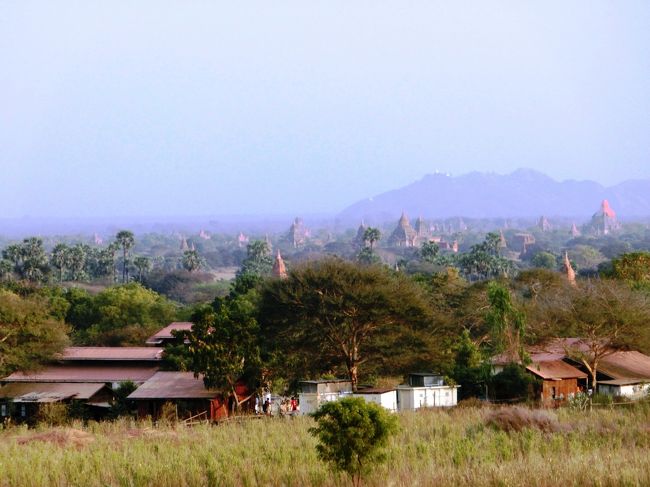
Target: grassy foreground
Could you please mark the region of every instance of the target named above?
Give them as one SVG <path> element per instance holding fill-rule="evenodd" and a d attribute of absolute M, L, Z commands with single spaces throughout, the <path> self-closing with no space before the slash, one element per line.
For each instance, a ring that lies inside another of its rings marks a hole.
<path fill-rule="evenodd" d="M 76 485 L 83 486 L 123 485 L 182 486 L 214 485 L 225 486 L 299 486 L 306 485 L 327 486 L 350 485 L 346 476 L 334 474 L 316 458 L 313 439 L 307 432 L 313 421 L 309 418 L 269 419 L 194 428 L 152 427 L 148 424 L 127 422 L 92 424 L 86 427 L 26 429 L 21 427 L 0 431 L 0 486 Z M 429 411 L 400 415 L 400 431 L 391 442 L 388 463 L 374 470 L 366 479 L 366 484 L 374 486 L 449 485 L 549 486 L 566 485 L 650 485 L 650 408 L 638 407 L 631 410 L 605 410 L 583 413 L 564 410 L 554 415 L 551 431 L 532 428 L 506 432 L 489 424 L 492 411 L 484 409 L 456 409 L 449 411 Z"/>

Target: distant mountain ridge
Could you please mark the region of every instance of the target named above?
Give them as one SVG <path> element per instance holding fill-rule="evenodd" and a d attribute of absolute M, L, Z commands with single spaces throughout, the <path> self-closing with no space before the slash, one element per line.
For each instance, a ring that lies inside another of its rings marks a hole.
<path fill-rule="evenodd" d="M 620 219 L 626 219 L 650 216 L 650 180 L 629 180 L 610 187 L 591 181 L 568 180 L 559 182 L 540 172 L 529 169 L 519 169 L 507 175 L 473 172 L 456 177 L 439 174 L 430 174 L 411 184 L 355 203 L 343 210 L 338 217 L 344 220 L 384 220 L 398 217 L 402 210 L 413 217 L 436 218 L 462 217 L 479 218 L 561 216 L 587 218 L 597 211 L 602 200 L 607 198 Z"/>

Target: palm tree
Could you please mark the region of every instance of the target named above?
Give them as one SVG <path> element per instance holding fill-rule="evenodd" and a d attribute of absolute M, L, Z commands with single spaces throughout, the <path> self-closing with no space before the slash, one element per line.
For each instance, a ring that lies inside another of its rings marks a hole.
<path fill-rule="evenodd" d="M 183 257 L 182 263 L 184 268 L 190 272 L 192 272 L 199 269 L 201 265 L 201 258 L 196 250 L 188 250 L 184 252 Z"/>
<path fill-rule="evenodd" d="M 51 260 L 52 264 L 55 268 L 59 270 L 59 281 L 63 282 L 66 271 L 69 265 L 70 259 L 70 249 L 67 245 L 63 243 L 58 243 L 53 249 L 51 255 Z"/>
<path fill-rule="evenodd" d="M 141 282 L 143 281 L 143 278 L 146 273 L 151 270 L 152 265 L 151 260 L 147 257 L 142 256 L 134 257 L 134 265 L 138 271 L 138 281 Z"/>
<path fill-rule="evenodd" d="M 133 247 L 135 243 L 134 235 L 131 231 L 123 230 L 118 232 L 116 236 L 116 243 L 122 248 L 123 254 L 123 266 L 122 279 L 123 283 L 126 283 L 128 279 L 128 254 L 129 250 Z"/>
<path fill-rule="evenodd" d="M 374 247 L 374 243 L 379 240 L 380 240 L 381 236 L 381 231 L 377 228 L 369 227 L 364 231 L 363 238 L 364 242 L 368 242 L 371 250 L 372 251 Z"/>

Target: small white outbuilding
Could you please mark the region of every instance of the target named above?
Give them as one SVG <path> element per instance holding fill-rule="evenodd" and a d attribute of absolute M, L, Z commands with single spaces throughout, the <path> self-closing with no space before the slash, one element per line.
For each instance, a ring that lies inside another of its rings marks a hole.
<path fill-rule="evenodd" d="M 377 404 L 392 412 L 397 412 L 397 393 L 396 389 L 366 388 L 368 389 L 361 389 L 350 395 L 353 397 L 361 397 L 367 402 Z"/>
<path fill-rule="evenodd" d="M 344 395 L 352 394 L 352 383 L 348 380 L 334 379 L 331 380 L 303 381 L 299 383 L 301 390 L 299 395 L 300 415 L 306 415 L 315 412 L 323 402 L 336 401 Z"/>
<path fill-rule="evenodd" d="M 421 408 L 440 407 L 451 407 L 457 405 L 457 390 L 459 386 L 453 385 L 445 385 L 443 377 L 435 374 L 427 373 L 413 373 L 408 375 L 408 384 L 404 384 L 397 386 L 397 406 L 399 411 L 413 411 Z"/>

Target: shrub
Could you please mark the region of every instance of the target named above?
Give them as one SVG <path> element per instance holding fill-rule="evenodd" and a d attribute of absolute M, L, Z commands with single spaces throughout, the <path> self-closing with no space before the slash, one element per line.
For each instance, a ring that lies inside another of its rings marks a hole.
<path fill-rule="evenodd" d="M 40 405 L 36 417 L 37 422 L 46 424 L 50 426 L 59 426 L 67 424 L 69 421 L 69 413 L 67 404 L 53 402 L 55 403 L 44 403 Z"/>
<path fill-rule="evenodd" d="M 346 398 L 342 400 L 325 403 L 313 415 L 318 425 L 309 429 L 310 433 L 318 438 L 317 452 L 320 459 L 333 465 L 336 470 L 346 472 L 351 478 L 354 485 L 358 486 L 362 474 L 366 472 L 371 465 L 383 461 L 385 457 L 383 450 L 387 443 L 389 438 L 397 429 L 397 419 L 379 405 L 368 403 L 363 398 Z"/>
<path fill-rule="evenodd" d="M 513 406 L 509 407 L 503 407 L 490 412 L 486 417 L 486 424 L 500 430 L 508 432 L 517 432 L 527 428 L 537 429 L 546 432 L 553 432 L 560 431 L 561 427 L 556 417 L 545 411 L 528 409 L 518 406 Z"/>

